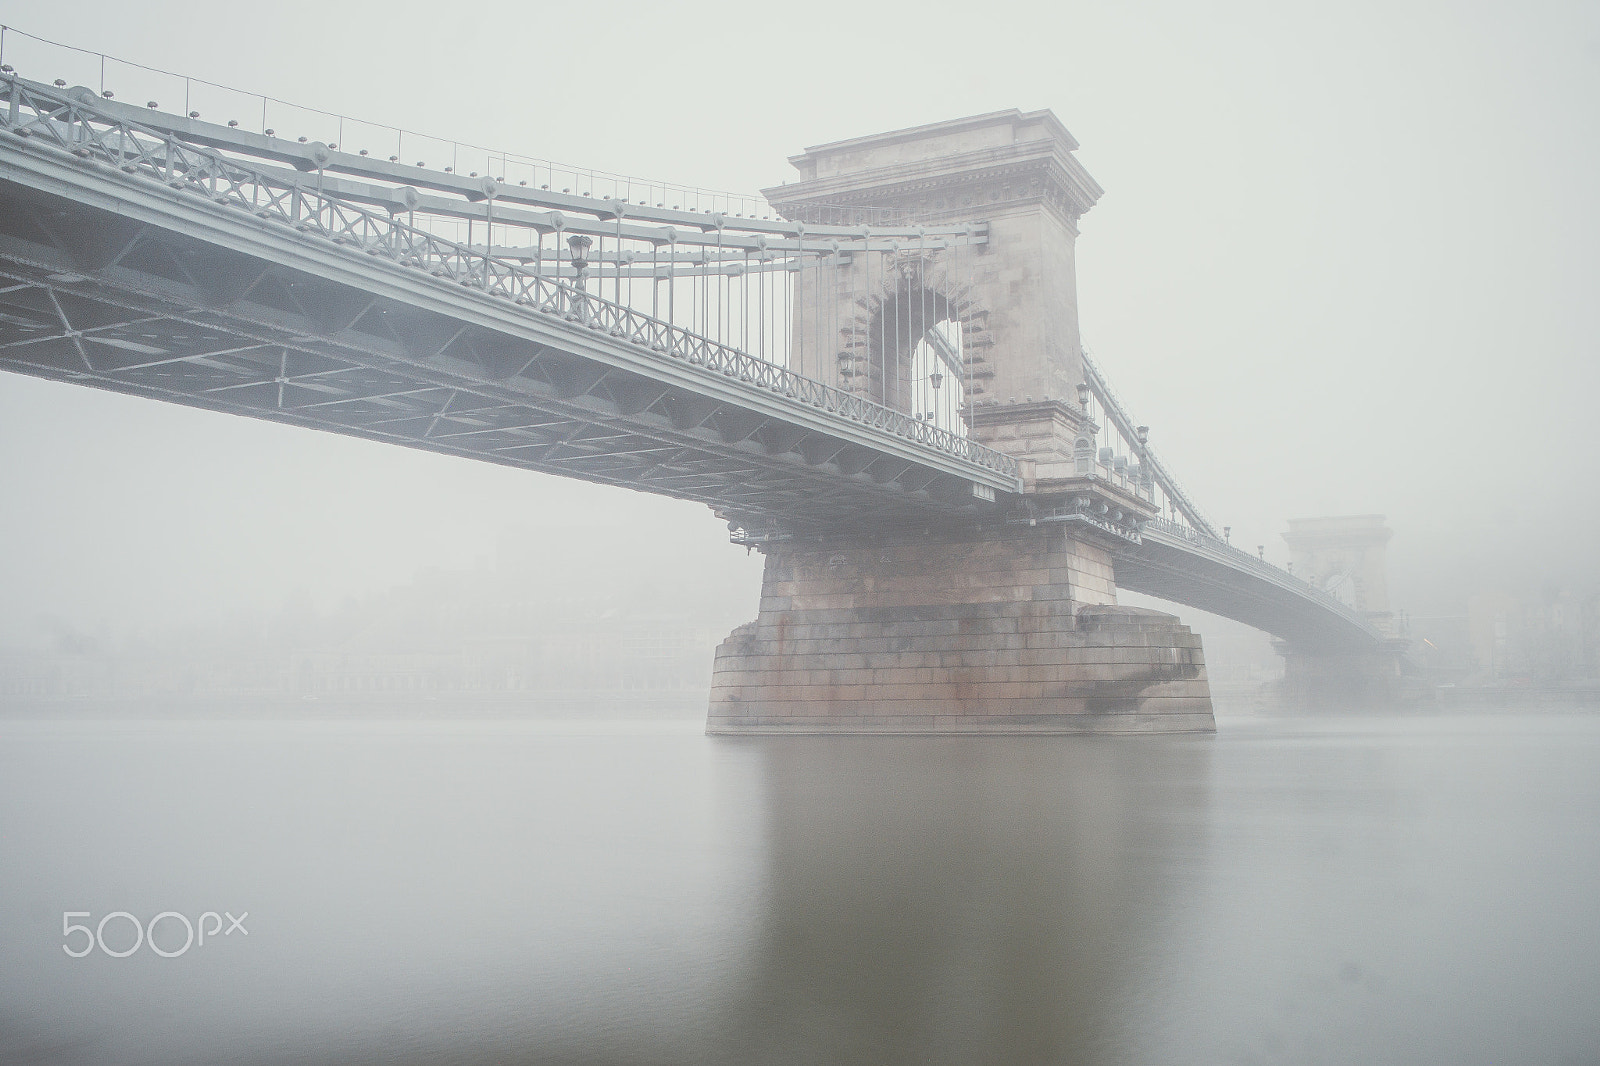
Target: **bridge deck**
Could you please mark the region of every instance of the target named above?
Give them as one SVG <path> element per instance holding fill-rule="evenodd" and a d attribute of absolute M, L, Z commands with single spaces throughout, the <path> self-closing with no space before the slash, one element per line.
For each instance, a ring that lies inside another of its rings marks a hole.
<path fill-rule="evenodd" d="M 7 287 L 0 295 L 0 366 L 15 371 L 697 500 L 747 527 L 825 528 L 971 520 L 1020 487 L 1014 460 L 912 419 L 547 279 L 517 277 L 516 270 L 460 248 L 448 249 L 450 269 L 417 270 L 417 243 L 441 244 L 411 233 L 412 243 L 347 237 L 351 227 L 331 232 L 326 211 L 299 187 L 261 212 L 217 184 L 218 159 L 173 170 L 173 146 L 139 165 L 114 167 L 103 142 L 91 150 L 61 134 L 53 117 L 42 135 L 6 138 L 0 156 L 0 258 Z M 390 219 L 358 216 L 364 233 L 383 225 L 390 239 L 404 228 Z"/>
<path fill-rule="evenodd" d="M 1113 553 L 1117 586 L 1231 618 L 1306 648 L 1365 650 L 1382 646 L 1389 638 L 1366 619 L 1325 592 L 1200 532 L 1159 520 L 1147 524 L 1141 532 L 1141 543 L 1120 545 Z"/>

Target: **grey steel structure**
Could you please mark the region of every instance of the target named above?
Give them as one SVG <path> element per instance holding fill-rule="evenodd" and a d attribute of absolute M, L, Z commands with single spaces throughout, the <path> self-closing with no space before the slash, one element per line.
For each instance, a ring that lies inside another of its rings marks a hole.
<path fill-rule="evenodd" d="M 830 533 L 1084 519 L 1031 513 L 1016 459 L 968 440 L 962 426 L 941 426 L 795 368 L 839 326 L 798 321 L 784 302 L 790 277 L 856 256 L 880 257 L 886 270 L 907 248 L 969 254 L 986 240 L 985 226 L 869 226 L 741 217 L 503 184 L 496 176 L 464 177 L 115 103 L 87 89 L 45 85 L 0 74 L 0 369 L 705 502 L 745 541 Z M 1084 470 L 1155 502 L 1170 516 L 1112 536 L 1118 585 L 1243 620 L 1292 641 L 1361 648 L 1382 646 L 1386 636 L 1331 596 L 1223 543 L 1151 451 L 1096 367 L 1086 383 L 1124 453 Z M 954 352 L 938 351 L 953 376 L 961 365 Z"/>

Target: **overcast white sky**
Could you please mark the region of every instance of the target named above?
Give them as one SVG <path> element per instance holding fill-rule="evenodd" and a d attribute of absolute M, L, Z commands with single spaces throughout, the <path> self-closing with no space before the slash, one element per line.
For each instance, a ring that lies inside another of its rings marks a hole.
<path fill-rule="evenodd" d="M 233 6 L 90 1 L 9 6 L 0 19 L 32 33 L 340 112 L 573 163 L 719 188 L 755 190 L 791 176 L 785 158 L 812 144 L 1009 107 L 1053 109 L 1083 144 L 1078 156 L 1108 192 L 1081 223 L 1078 277 L 1085 338 L 1174 471 L 1213 518 L 1281 561 L 1284 520 L 1294 515 L 1383 512 L 1396 531 L 1390 561 L 1397 605 L 1425 613 L 1455 606 L 1483 583 L 1594 582 L 1600 570 L 1600 417 L 1596 413 L 1600 223 L 1600 6 L 1593 3 L 943 3 L 428 5 L 393 0 Z M 722 525 L 696 506 L 1 374 L 0 387 L 0 641 L 22 640 L 48 616 L 79 626 L 161 625 L 274 606 L 301 592 L 322 603 L 407 580 L 420 565 L 457 565 L 490 555 L 506 527 L 529 526 L 526 551 L 555 565 L 747 571 L 751 613 L 760 563 L 726 544 Z"/>

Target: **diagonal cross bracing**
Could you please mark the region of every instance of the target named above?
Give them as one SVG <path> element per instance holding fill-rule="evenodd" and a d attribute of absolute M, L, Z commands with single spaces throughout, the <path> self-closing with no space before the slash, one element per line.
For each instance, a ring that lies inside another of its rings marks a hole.
<path fill-rule="evenodd" d="M 765 465 L 706 429 L 677 430 L 659 406 L 669 395 L 694 396 L 680 379 L 613 391 L 628 402 L 618 404 L 590 391 L 557 404 L 533 379 L 484 380 L 481 370 L 445 355 L 423 360 L 421 366 L 391 338 L 365 334 L 312 337 L 295 322 L 295 315 L 245 302 L 227 307 L 203 306 L 187 296 L 183 283 L 141 276 L 127 267 L 109 267 L 101 278 L 64 285 L 46 280 L 54 266 L 36 255 L 11 260 L 5 279 L 14 293 L 37 288 L 116 312 L 104 330 L 107 335 L 193 337 L 198 349 L 105 370 L 97 376 L 107 388 L 326 429 L 699 500 L 725 512 L 735 508 L 744 521 L 780 522 L 799 514 L 801 524 L 846 521 L 856 514 L 881 515 L 884 507 L 854 486 L 843 503 L 825 485 L 841 475 L 797 458 Z M 452 390 L 462 397 L 443 414 L 488 419 L 491 424 L 424 436 L 430 408 L 411 408 L 364 422 L 338 412 L 385 403 L 407 403 L 434 394 L 433 412 Z M 547 441 L 532 445 L 544 454 L 532 459 L 505 445 L 508 428 L 550 425 L 561 421 L 570 428 L 566 452 L 552 452 Z M 84 380 L 90 372 L 49 362 L 24 363 L 0 355 L 0 365 L 65 380 Z M 903 513 L 937 517 L 938 509 L 922 490 L 887 485 Z M 677 451 L 706 457 L 702 472 L 683 475 L 660 462 Z M 285 384 L 322 390 L 321 399 L 278 402 Z M 171 375 L 174 368 L 203 366 L 224 356 L 233 362 L 196 378 Z M 221 348 L 211 338 L 225 332 L 234 342 Z M 493 445 L 473 446 L 476 430 Z M 509 415 L 509 425 L 496 426 L 497 411 Z"/>

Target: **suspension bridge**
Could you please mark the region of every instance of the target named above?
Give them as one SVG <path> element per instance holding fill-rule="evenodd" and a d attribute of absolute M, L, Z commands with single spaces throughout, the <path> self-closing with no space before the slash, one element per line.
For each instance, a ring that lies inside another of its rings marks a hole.
<path fill-rule="evenodd" d="M 727 520 L 732 537 L 769 554 L 761 618 L 723 646 L 712 714 L 717 731 L 1009 731 L 1210 727 L 1199 642 L 1168 617 L 1111 608 L 1117 586 L 1234 618 L 1314 653 L 1381 658 L 1394 641 L 1368 617 L 1311 584 L 1231 546 L 1181 488 L 1078 338 L 1071 242 L 1100 189 L 1071 154 L 1077 144 L 1049 112 L 1004 112 L 812 149 L 794 160 L 802 179 L 743 199 L 477 150 L 468 166 L 412 159 L 357 144 L 278 134 L 263 103 L 259 123 L 117 99 L 113 89 L 31 79 L 3 63 L 0 77 L 0 369 L 697 501 Z M 1158 647 L 1115 665 L 1084 647 Z"/>

